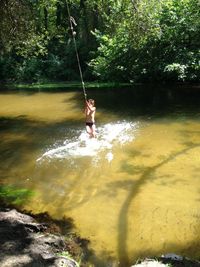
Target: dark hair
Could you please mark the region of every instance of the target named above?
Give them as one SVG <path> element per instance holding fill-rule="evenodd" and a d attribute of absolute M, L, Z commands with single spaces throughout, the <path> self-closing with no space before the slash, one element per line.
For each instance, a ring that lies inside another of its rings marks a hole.
<path fill-rule="evenodd" d="M 90 99 L 87 101 L 93 105 L 95 104 L 95 101 L 92 99 Z"/>

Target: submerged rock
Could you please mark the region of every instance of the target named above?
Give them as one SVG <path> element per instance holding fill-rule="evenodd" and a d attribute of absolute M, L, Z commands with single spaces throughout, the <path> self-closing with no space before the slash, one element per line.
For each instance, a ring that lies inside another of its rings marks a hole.
<path fill-rule="evenodd" d="M 65 242 L 64 237 L 46 233 L 43 232 L 47 227 L 47 225 L 38 223 L 31 216 L 23 214 L 15 210 L 0 212 L 0 267 L 20 267 L 24 266 L 29 267 L 46 267 L 44 266 L 53 267 L 59 267 L 63 266 L 70 267 L 77 267 L 78 265 L 76 261 L 72 259 L 62 256 L 56 255 L 60 252 L 63 251 L 65 246 Z"/>

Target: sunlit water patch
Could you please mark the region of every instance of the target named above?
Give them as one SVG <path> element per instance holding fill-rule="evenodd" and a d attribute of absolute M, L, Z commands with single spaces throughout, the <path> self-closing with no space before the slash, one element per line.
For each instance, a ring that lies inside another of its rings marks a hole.
<path fill-rule="evenodd" d="M 37 159 L 37 163 L 43 161 L 41 160 L 50 159 L 48 160 L 55 159 L 78 158 L 87 156 L 92 157 L 97 156 L 94 161 L 98 161 L 98 156 L 100 152 L 104 152 L 104 157 L 110 162 L 114 158 L 113 149 L 113 145 L 122 145 L 128 142 L 131 142 L 134 138 L 134 132 L 138 127 L 138 123 L 132 122 L 123 121 L 121 122 L 104 124 L 106 125 L 97 128 L 97 133 L 98 131 L 97 138 L 89 138 L 88 134 L 83 130 L 77 132 L 77 136 L 65 140 L 62 145 L 58 145 L 54 144 L 52 149 L 47 150 L 42 156 Z"/>

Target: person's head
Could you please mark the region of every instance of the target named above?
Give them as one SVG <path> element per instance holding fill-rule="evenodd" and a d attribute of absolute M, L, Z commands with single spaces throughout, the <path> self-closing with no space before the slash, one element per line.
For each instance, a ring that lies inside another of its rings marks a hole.
<path fill-rule="evenodd" d="M 93 99 L 89 99 L 88 101 L 90 105 L 94 106 L 95 105 L 95 101 Z"/>

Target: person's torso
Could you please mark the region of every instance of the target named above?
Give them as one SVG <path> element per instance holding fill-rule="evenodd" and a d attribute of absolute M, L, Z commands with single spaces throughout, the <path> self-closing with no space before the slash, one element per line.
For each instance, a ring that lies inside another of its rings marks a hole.
<path fill-rule="evenodd" d="M 88 109 L 86 109 L 86 122 L 94 122 L 95 121 L 94 117 L 95 119 L 95 111 L 96 110 L 92 111 Z"/>

